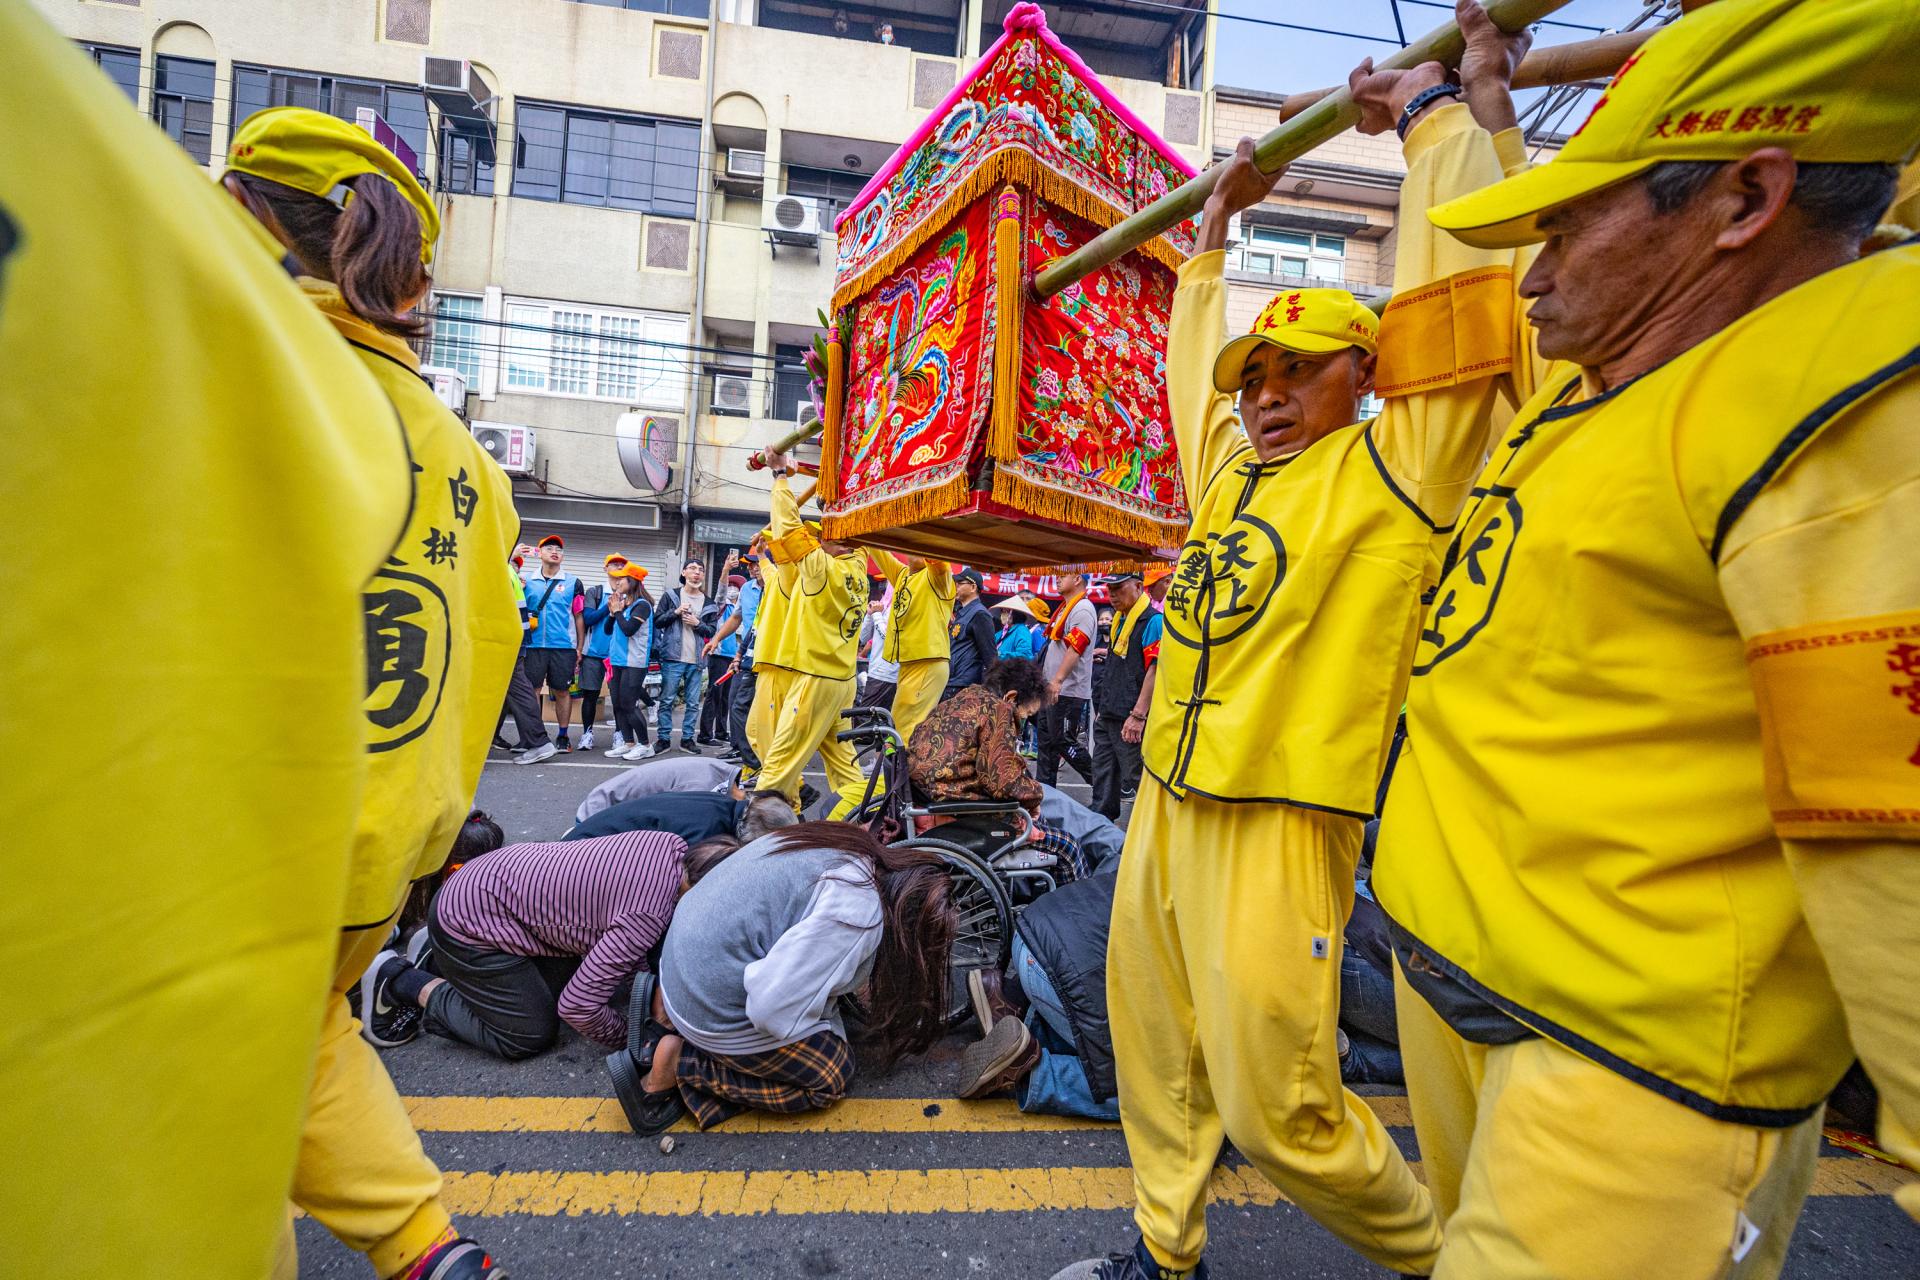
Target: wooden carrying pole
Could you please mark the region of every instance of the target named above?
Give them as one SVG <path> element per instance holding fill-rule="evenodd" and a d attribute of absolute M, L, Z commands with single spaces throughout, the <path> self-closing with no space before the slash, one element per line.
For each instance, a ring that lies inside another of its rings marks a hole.
<path fill-rule="evenodd" d="M 1223 160 L 1039 272 L 1032 280 L 1033 296 L 1043 300 L 1181 222 L 1201 212 L 1225 164 Z M 1345 87 L 1312 104 L 1261 138 L 1254 147 L 1255 164 L 1270 174 L 1355 125 L 1361 112 Z M 1455 67 L 1464 53 L 1464 38 L 1456 23 L 1449 22 L 1376 64 L 1379 70 L 1408 69 L 1433 60 Z M 1515 32 L 1561 7 L 1568 0 L 1490 0 L 1486 7 L 1495 24 L 1505 31 Z"/>
<path fill-rule="evenodd" d="M 1620 67 L 1659 28 L 1648 27 L 1530 51 L 1516 69 L 1512 84 L 1513 89 L 1543 88 L 1611 78 Z M 1284 123 L 1318 102 L 1339 92 L 1335 87 L 1288 95 L 1279 108 L 1278 119 Z"/>

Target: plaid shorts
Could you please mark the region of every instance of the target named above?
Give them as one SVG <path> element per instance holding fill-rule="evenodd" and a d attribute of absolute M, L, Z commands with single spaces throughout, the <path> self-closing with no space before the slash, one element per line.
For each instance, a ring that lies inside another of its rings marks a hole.
<path fill-rule="evenodd" d="M 712 1054 L 686 1042 L 678 1064 L 679 1088 L 683 1102 L 700 1130 L 708 1129 L 745 1110 L 788 1113 L 826 1108 L 845 1095 L 854 1069 L 848 1042 L 827 1029 L 793 1043 L 760 1053 L 736 1056 Z"/>

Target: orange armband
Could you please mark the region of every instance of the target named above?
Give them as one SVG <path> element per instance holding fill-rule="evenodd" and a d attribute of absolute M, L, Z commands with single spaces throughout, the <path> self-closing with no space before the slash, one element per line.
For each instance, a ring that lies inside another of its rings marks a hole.
<path fill-rule="evenodd" d="M 1405 396 L 1475 381 L 1510 371 L 1513 366 L 1514 287 L 1511 267 L 1487 266 L 1461 272 L 1391 300 L 1382 318 L 1375 389 L 1383 397 Z"/>
<path fill-rule="evenodd" d="M 1788 839 L 1888 838 L 1920 840 L 1920 609 L 1894 614 L 1807 626 L 1754 637 L 1745 650 L 1760 715 L 1768 800 L 1777 832 Z"/>

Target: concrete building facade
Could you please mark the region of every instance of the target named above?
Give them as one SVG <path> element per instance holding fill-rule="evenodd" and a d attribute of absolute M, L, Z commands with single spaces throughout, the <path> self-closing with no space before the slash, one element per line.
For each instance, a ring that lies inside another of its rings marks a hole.
<path fill-rule="evenodd" d="M 373 120 L 410 156 L 443 212 L 426 363 L 459 376 L 442 380 L 448 397 L 509 466 L 528 534 L 563 533 L 576 570 L 596 573 L 603 553 L 618 549 L 669 575 L 684 554 L 721 555 L 764 521 L 767 481 L 745 467 L 747 456 L 811 414 L 800 360 L 832 291 L 833 219 L 996 35 L 1012 0 L 921 0 L 841 5 L 832 0 L 191 0 L 34 0 L 193 159 L 217 174 L 232 129 L 254 109 L 287 103 Z M 1402 164 L 1394 141 L 1345 136 L 1298 163 L 1272 201 L 1243 217 L 1233 252 L 1230 322 L 1244 327 L 1275 288 L 1306 281 L 1382 290 L 1391 279 L 1392 221 Z M 1135 112 L 1200 167 L 1272 126 L 1278 96 L 1213 86 L 1211 52 L 1223 26 L 1210 0 L 1093 0 L 1046 5 L 1051 25 Z"/>

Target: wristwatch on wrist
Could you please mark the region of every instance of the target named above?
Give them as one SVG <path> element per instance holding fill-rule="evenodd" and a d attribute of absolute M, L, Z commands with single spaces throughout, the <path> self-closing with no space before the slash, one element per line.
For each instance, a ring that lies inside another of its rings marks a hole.
<path fill-rule="evenodd" d="M 1438 99 L 1444 97 L 1460 97 L 1463 92 L 1462 87 L 1456 84 L 1442 82 L 1418 93 L 1406 104 L 1396 124 L 1396 134 L 1404 142 L 1411 123 L 1419 113 Z"/>

